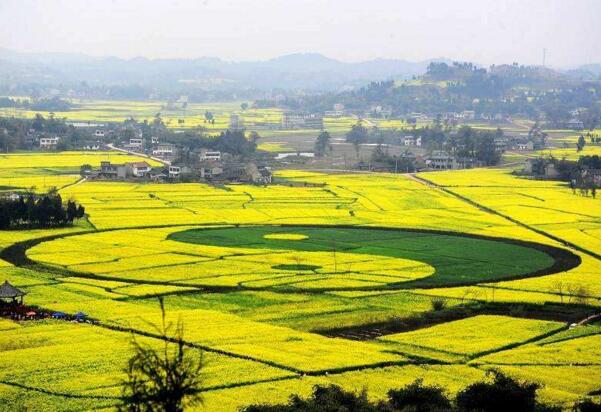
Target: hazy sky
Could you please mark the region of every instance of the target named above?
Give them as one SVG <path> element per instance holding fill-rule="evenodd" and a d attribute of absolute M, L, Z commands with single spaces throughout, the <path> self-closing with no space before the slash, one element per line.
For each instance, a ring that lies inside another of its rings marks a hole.
<path fill-rule="evenodd" d="M 70 0 L 0 0 L 0 47 L 21 51 L 42 52 L 79 52 L 91 55 L 112 55 L 128 58 L 139 56 L 155 57 L 185 57 L 217 56 L 228 60 L 260 60 L 297 52 L 317 52 L 348 62 L 382 57 L 415 60 L 437 57 L 474 61 L 482 64 L 516 62 L 528 64 L 541 64 L 543 47 L 547 49 L 547 64 L 554 66 L 573 66 L 585 63 L 601 63 L 601 0 L 329 0 Z"/>

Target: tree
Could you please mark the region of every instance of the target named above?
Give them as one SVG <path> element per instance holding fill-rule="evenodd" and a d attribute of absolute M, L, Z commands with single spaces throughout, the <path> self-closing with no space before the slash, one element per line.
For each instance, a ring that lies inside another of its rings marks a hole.
<path fill-rule="evenodd" d="M 79 205 L 77 209 L 76 219 L 77 218 L 83 218 L 85 215 L 85 209 L 83 205 Z"/>
<path fill-rule="evenodd" d="M 78 212 L 76 203 L 70 200 L 67 203 L 66 218 L 68 222 L 73 222 L 74 219 L 77 218 Z"/>
<path fill-rule="evenodd" d="M 211 140 L 210 145 L 217 150 L 235 155 L 245 156 L 254 153 L 256 150 L 256 142 L 247 140 L 243 131 L 232 131 L 228 129 L 220 134 L 217 138 Z M 258 133 L 255 137 L 255 140 L 258 139 Z"/>
<path fill-rule="evenodd" d="M 496 165 L 500 161 L 501 157 L 500 153 L 496 149 L 494 140 L 494 136 L 483 136 L 477 140 L 476 145 L 476 158 L 481 161 L 487 166 Z"/>
<path fill-rule="evenodd" d="M 352 126 L 350 131 L 346 135 L 346 141 L 353 144 L 358 158 L 359 156 L 359 152 L 360 144 L 367 142 L 368 138 L 368 131 L 362 124 L 360 120 Z"/>
<path fill-rule="evenodd" d="M 180 318 L 175 327 L 170 323 L 166 323 L 166 315 L 163 298 L 159 298 L 161 313 L 161 326 L 152 325 L 158 333 L 162 343 L 158 346 L 139 342 L 132 334 L 132 343 L 134 350 L 134 355 L 129 361 L 126 369 L 127 379 L 124 383 L 125 404 L 118 408 L 122 411 L 140 412 L 144 411 L 153 412 L 183 412 L 185 407 L 202 403 L 201 387 L 202 381 L 201 373 L 204 366 L 203 355 L 202 351 L 187 347 L 184 342 L 184 328 Z"/>
<path fill-rule="evenodd" d="M 256 144 L 261 137 L 256 131 L 251 131 L 249 135 L 249 139 L 248 139 L 251 143 Z"/>
<path fill-rule="evenodd" d="M 392 410 L 397 411 L 427 412 L 444 411 L 452 410 L 451 403 L 445 394 L 443 388 L 436 386 L 425 386 L 422 379 L 417 379 L 412 383 L 398 390 L 390 390 L 388 393 L 388 405 Z M 387 410 L 384 406 L 382 409 Z"/>
<path fill-rule="evenodd" d="M 211 122 L 215 121 L 214 120 L 214 115 L 211 113 L 213 112 L 205 111 L 205 115 L 204 116 L 206 121 Z"/>
<path fill-rule="evenodd" d="M 589 289 L 586 285 L 578 284 L 567 284 L 567 289 L 568 303 L 584 304 L 588 303 L 589 298 L 592 294 Z"/>
<path fill-rule="evenodd" d="M 456 399 L 456 403 L 459 410 L 466 411 L 491 412 L 519 411 L 524 412 L 535 411 L 537 406 L 536 397 L 536 392 L 540 387 L 538 383 L 523 382 L 519 382 L 497 370 L 493 369 L 488 372 L 493 376 L 493 382 L 482 382 L 474 383 L 458 393 Z"/>
<path fill-rule="evenodd" d="M 322 131 L 318 136 L 315 142 L 314 148 L 315 154 L 318 158 L 324 156 L 327 152 L 331 151 L 331 143 L 330 145 L 331 135 L 326 131 Z"/>
<path fill-rule="evenodd" d="M 560 280 L 555 282 L 554 282 L 551 287 L 551 292 L 557 294 L 560 298 L 560 302 L 563 304 L 565 293 L 566 295 L 566 285 Z"/>
<path fill-rule="evenodd" d="M 84 177 L 88 175 L 93 169 L 93 167 L 89 164 L 83 164 L 80 168 L 80 176 Z"/>
<path fill-rule="evenodd" d="M 249 106 L 248 103 L 244 102 L 240 104 L 240 106 L 243 111 L 246 111 L 247 110 Z"/>
<path fill-rule="evenodd" d="M 577 146 L 577 150 L 578 152 L 582 151 L 586 144 L 586 142 L 583 135 L 580 135 L 578 139 Z"/>

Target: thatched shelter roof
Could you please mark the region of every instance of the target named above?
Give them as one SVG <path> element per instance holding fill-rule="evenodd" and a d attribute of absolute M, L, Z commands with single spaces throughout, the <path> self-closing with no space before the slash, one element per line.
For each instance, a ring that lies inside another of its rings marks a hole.
<path fill-rule="evenodd" d="M 25 295 L 26 293 L 17 288 L 13 286 L 7 281 L 6 281 L 1 285 L 0 286 L 0 299 L 4 298 L 5 299 L 13 299 L 17 297 L 21 297 Z"/>

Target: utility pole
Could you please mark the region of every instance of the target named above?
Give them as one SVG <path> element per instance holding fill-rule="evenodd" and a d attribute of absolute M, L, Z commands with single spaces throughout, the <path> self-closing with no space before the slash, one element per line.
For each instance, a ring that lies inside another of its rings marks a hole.
<path fill-rule="evenodd" d="M 546 61 L 546 48 L 543 48 L 543 53 L 542 66 L 545 67 Z"/>

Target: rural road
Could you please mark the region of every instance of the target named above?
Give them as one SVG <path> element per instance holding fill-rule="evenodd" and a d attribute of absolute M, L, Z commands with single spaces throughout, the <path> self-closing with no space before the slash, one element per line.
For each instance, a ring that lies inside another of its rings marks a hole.
<path fill-rule="evenodd" d="M 147 158 L 161 163 L 166 166 L 170 166 L 171 162 L 152 156 L 147 155 L 143 153 L 141 153 L 135 152 L 120 148 L 117 147 L 112 144 L 107 144 L 107 148 L 108 147 L 113 150 L 129 154 Z"/>

